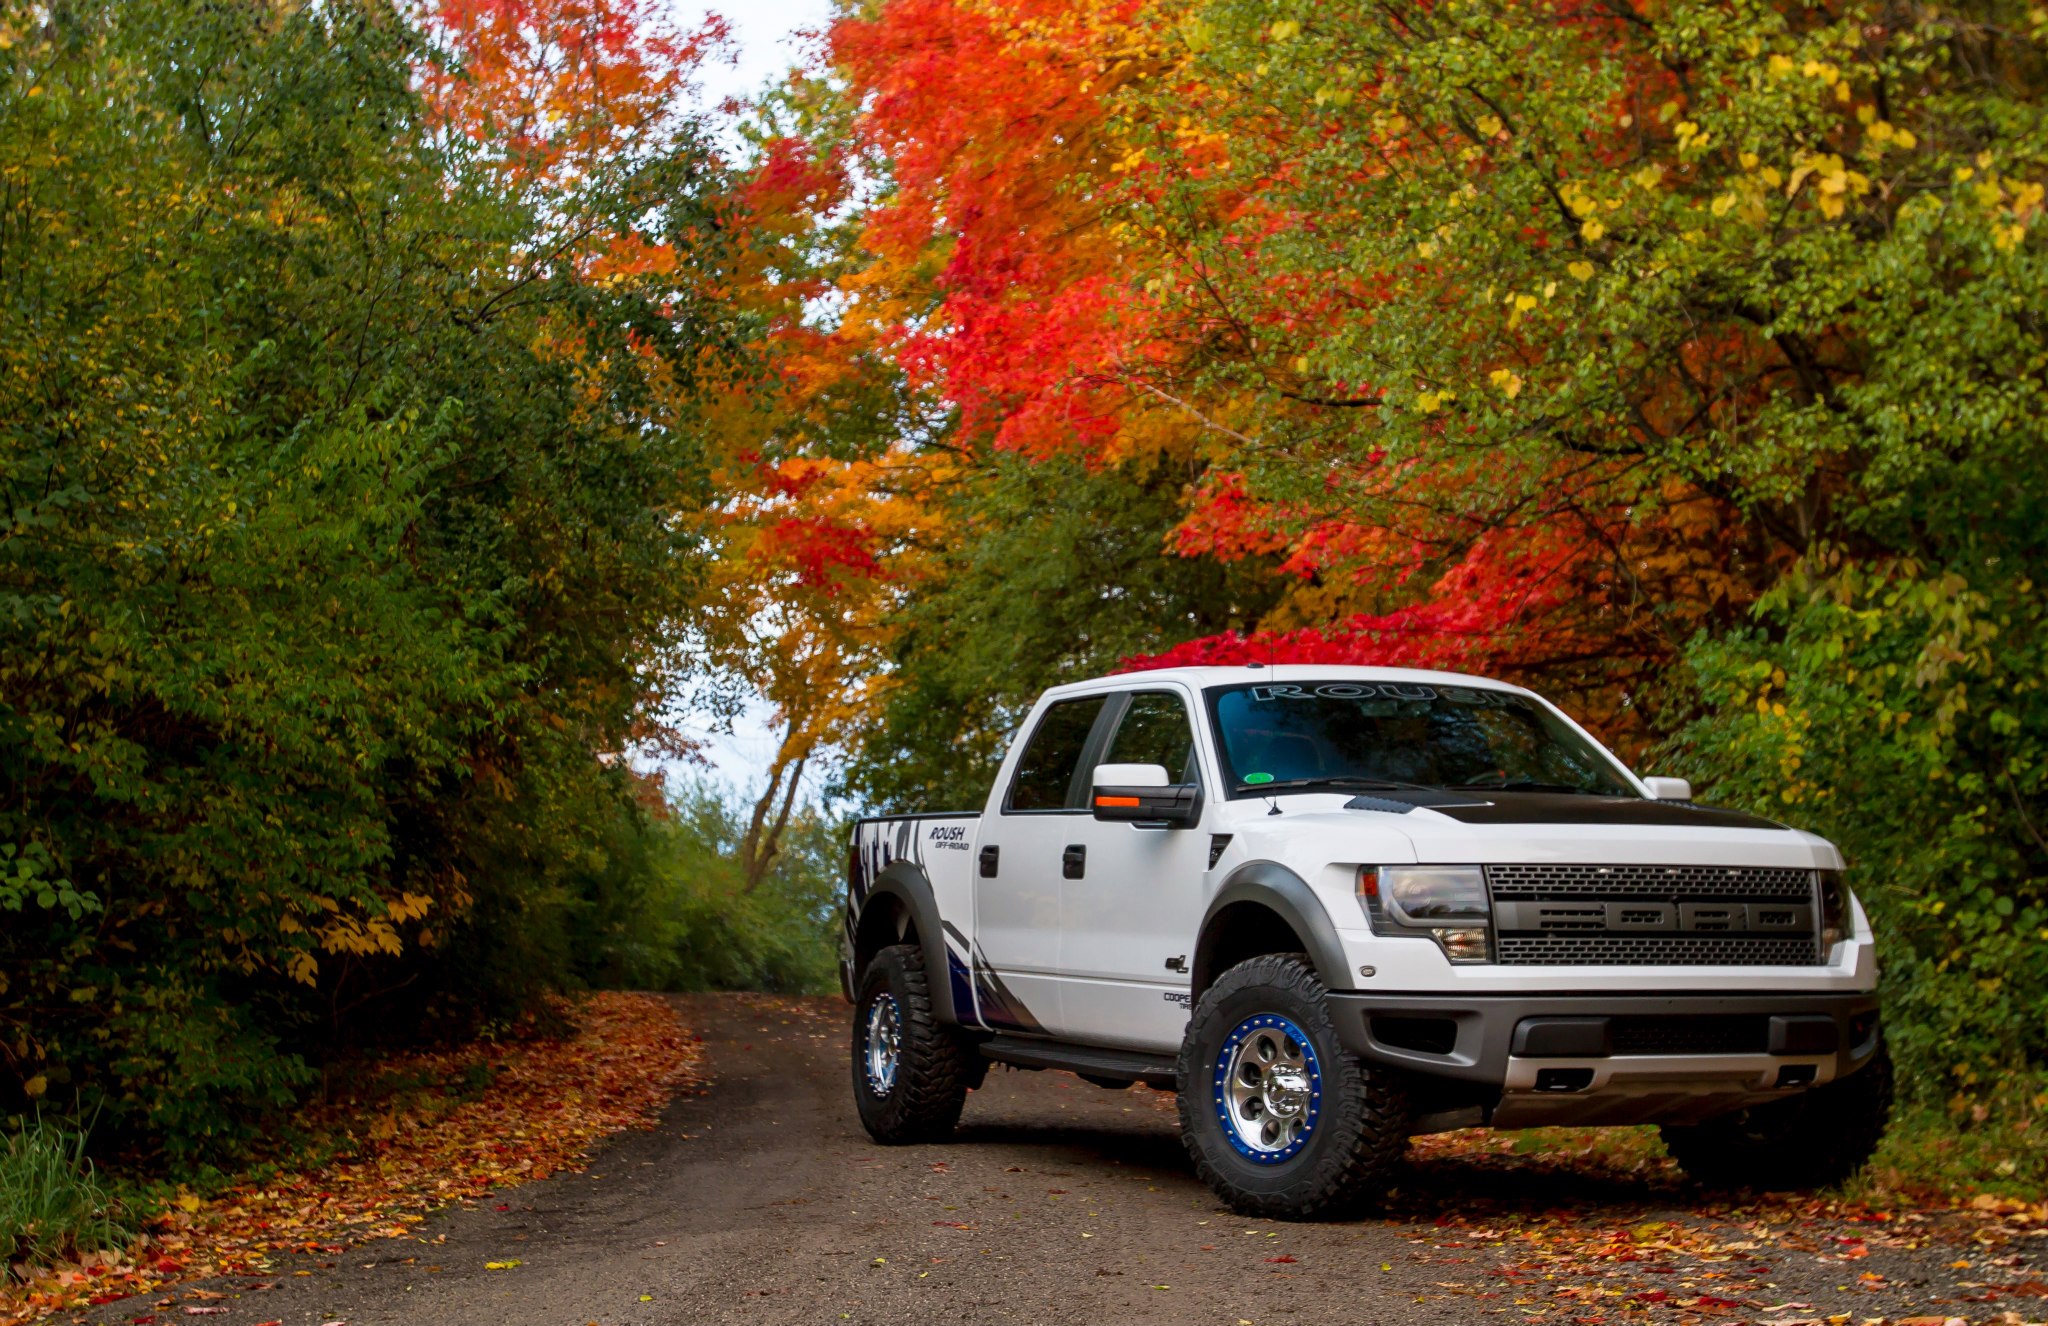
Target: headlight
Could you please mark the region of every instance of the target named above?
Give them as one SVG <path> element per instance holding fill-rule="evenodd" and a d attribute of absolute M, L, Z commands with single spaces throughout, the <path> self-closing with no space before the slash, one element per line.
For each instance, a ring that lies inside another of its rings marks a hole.
<path fill-rule="evenodd" d="M 1357 885 L 1359 899 L 1375 934 L 1433 938 L 1452 963 L 1490 962 L 1490 906 L 1483 873 L 1477 866 L 1431 866 L 1360 866 Z"/>
<path fill-rule="evenodd" d="M 1824 958 L 1830 954 L 1834 945 L 1847 937 L 1848 891 L 1841 878 L 1841 872 L 1833 870 L 1820 870 L 1816 872 L 1821 912 L 1821 947 Z"/>

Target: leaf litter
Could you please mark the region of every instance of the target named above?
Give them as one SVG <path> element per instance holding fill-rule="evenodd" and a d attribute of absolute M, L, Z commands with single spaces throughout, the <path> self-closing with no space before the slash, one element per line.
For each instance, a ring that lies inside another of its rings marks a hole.
<path fill-rule="evenodd" d="M 560 1007 L 575 1028 L 569 1035 L 510 1042 L 478 1042 L 381 1058 L 329 1100 L 311 1104 L 297 1115 L 298 1128 L 325 1142 L 329 1158 L 279 1166 L 204 1199 L 182 1192 L 142 1219 L 146 1231 L 134 1244 L 0 1285 L 0 1326 L 24 1326 L 59 1312 L 81 1309 L 193 1280 L 267 1274 L 280 1254 L 340 1254 L 353 1245 L 384 1239 L 416 1239 L 428 1214 L 451 1205 L 477 1203 L 497 1191 L 580 1168 L 594 1143 L 624 1129 L 651 1127 L 676 1091 L 702 1088 L 698 1070 L 703 1051 L 666 1000 L 650 995 L 601 991 Z M 375 1088 L 390 1081 L 430 1085 L 395 1096 Z M 185 1306 L 192 1316 L 223 1314 L 224 1306 Z M 189 1298 L 219 1297 L 202 1289 Z M 510 1258 L 492 1269 L 518 1267 Z"/>

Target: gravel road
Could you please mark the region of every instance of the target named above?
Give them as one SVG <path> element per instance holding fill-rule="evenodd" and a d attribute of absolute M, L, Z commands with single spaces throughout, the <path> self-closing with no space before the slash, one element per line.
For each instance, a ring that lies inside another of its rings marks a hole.
<path fill-rule="evenodd" d="M 521 1187 L 425 1224 L 418 1241 L 375 1242 L 329 1260 L 288 1264 L 266 1280 L 219 1282 L 107 1306 L 94 1320 L 109 1323 L 475 1323 L 486 1326 L 670 1323 L 1344 1323 L 1849 1321 L 2041 1321 L 2048 1313 L 2038 1265 L 2048 1240 L 1986 1235 L 1984 1227 L 1946 1215 L 1857 1221 L 1794 1207 L 1724 1207 L 1657 1171 L 1501 1155 L 1506 1144 L 1422 1160 L 1382 1218 L 1342 1225 L 1278 1225 L 1230 1215 L 1193 1179 L 1165 1096 L 1099 1090 L 1064 1074 L 997 1071 L 970 1101 L 959 1137 L 946 1145 L 892 1149 L 870 1145 L 850 1108 L 844 1006 L 836 1000 L 681 996 L 680 1013 L 706 1040 L 710 1089 L 675 1101 L 657 1130 L 620 1136 L 583 1172 Z"/>

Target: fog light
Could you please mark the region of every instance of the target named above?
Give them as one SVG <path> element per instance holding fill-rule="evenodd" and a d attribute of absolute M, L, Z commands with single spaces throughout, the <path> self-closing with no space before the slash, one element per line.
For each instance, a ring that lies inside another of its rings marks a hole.
<path fill-rule="evenodd" d="M 1451 962 L 1483 963 L 1490 961 L 1490 946 L 1485 929 L 1437 927 L 1431 932 Z"/>

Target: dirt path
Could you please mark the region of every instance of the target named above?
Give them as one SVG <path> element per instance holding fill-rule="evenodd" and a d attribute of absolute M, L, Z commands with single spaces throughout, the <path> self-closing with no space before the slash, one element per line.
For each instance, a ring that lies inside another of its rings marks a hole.
<path fill-rule="evenodd" d="M 1956 1316 L 1970 1322 L 2043 1320 L 2048 1300 L 2031 1294 L 2048 1239 L 1962 1243 L 1972 1230 L 1916 1217 L 1860 1224 L 1787 1206 L 1718 1208 L 1659 1173 L 1506 1157 L 1493 1150 L 1420 1162 L 1385 1219 L 1336 1226 L 1273 1225 L 1229 1215 L 1190 1174 L 1169 1113 L 1148 1092 L 1108 1093 L 1063 1074 L 996 1072 L 970 1102 L 960 1137 L 945 1146 L 879 1149 L 861 1133 L 850 1106 L 842 1004 L 742 996 L 684 997 L 681 1012 L 706 1038 L 712 1090 L 674 1103 L 658 1131 L 621 1136 L 584 1172 L 526 1186 L 424 1225 L 419 1242 L 375 1242 L 329 1261 L 286 1267 L 263 1282 L 227 1282 L 106 1306 L 96 1320 L 112 1323 L 476 1323 L 480 1326 L 749 1322 L 1361 1323 L 1849 1321 Z"/>

